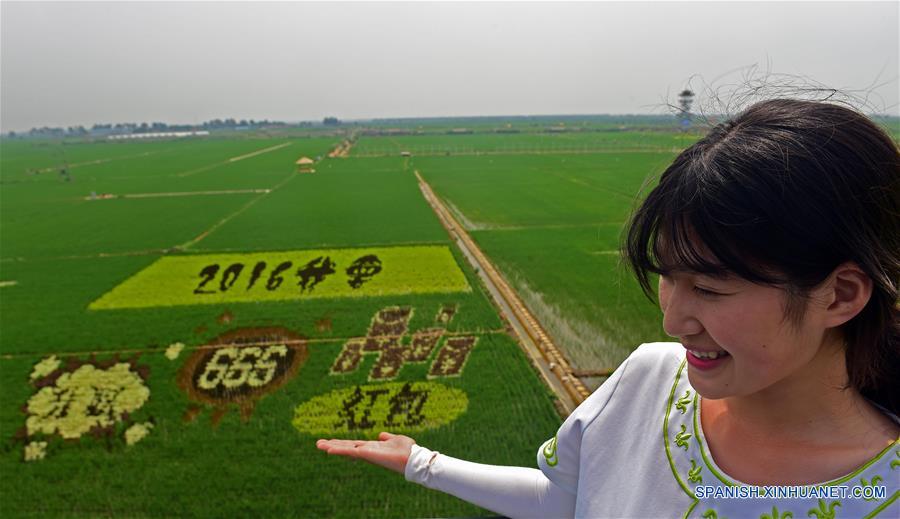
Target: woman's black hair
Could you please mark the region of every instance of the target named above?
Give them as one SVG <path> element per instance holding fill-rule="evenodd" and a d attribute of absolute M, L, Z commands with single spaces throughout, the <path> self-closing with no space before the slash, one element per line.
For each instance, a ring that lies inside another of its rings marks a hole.
<path fill-rule="evenodd" d="M 824 281 L 841 262 L 854 261 L 873 281 L 873 294 L 862 311 L 842 326 L 849 385 L 895 414 L 900 414 L 900 311 L 897 306 L 900 277 L 900 152 L 895 141 L 867 117 L 849 108 L 824 102 L 778 99 L 757 103 L 726 122 L 714 127 L 706 137 L 684 150 L 662 174 L 659 181 L 632 216 L 624 235 L 623 254 L 648 298 L 654 299 L 649 273 L 664 274 L 677 267 L 711 275 L 731 273 L 757 283 L 786 289 L 785 317 L 796 325 L 803 319 L 810 290 Z"/>

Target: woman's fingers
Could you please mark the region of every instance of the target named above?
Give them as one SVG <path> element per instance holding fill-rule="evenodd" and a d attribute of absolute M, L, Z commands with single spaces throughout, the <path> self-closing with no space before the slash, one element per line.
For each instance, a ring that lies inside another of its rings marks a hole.
<path fill-rule="evenodd" d="M 376 441 L 336 439 L 319 439 L 316 443 L 317 448 L 326 452 L 330 455 L 338 455 L 365 460 L 403 474 L 403 472 L 411 452 L 411 447 L 416 441 L 406 436 L 393 434 L 386 432 L 381 432 Z"/>
<path fill-rule="evenodd" d="M 321 450 L 327 451 L 328 453 L 343 454 L 346 452 L 351 451 L 365 445 L 370 442 L 363 440 L 346 440 L 336 439 L 326 440 L 322 439 L 317 441 L 316 446 Z"/>

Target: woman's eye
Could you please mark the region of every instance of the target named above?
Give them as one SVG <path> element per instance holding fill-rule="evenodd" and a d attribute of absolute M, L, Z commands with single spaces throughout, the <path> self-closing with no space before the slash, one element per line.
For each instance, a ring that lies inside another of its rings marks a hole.
<path fill-rule="evenodd" d="M 704 297 L 714 297 L 723 295 L 723 294 L 715 292 L 696 286 L 693 287 L 694 292 Z"/>

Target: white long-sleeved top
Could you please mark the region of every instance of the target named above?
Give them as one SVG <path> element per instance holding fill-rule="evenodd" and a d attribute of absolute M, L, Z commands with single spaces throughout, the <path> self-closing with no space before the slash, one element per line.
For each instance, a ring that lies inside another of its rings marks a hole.
<path fill-rule="evenodd" d="M 802 487 L 752 487 L 729 476 L 716 465 L 707 447 L 700 420 L 700 399 L 687 380 L 683 347 L 676 343 L 653 343 L 640 346 L 611 377 L 567 418 L 555 437 L 542 444 L 537 456 L 539 469 L 485 465 L 463 461 L 415 445 L 405 468 L 406 479 L 450 494 L 508 517 L 701 517 L 706 519 L 752 517 L 815 517 L 819 519 L 839 517 L 900 517 L 900 439 L 855 471 L 835 480 Z M 883 493 L 869 499 L 850 497 L 854 486 Z"/>

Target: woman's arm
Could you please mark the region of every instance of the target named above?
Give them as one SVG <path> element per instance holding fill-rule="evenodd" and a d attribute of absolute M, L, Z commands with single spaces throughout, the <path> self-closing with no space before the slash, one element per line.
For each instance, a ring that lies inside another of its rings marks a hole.
<path fill-rule="evenodd" d="M 497 513 L 512 517 L 573 517 L 575 508 L 575 495 L 564 490 L 550 481 L 541 471 L 531 468 L 477 464 L 443 455 L 416 445 L 413 439 L 405 436 L 381 433 L 378 441 L 346 440 L 319 440 L 316 447 L 329 453 L 362 459 L 404 474 L 406 479 L 452 495 Z"/>
<path fill-rule="evenodd" d="M 553 483 L 539 470 L 532 468 L 478 464 L 443 455 L 414 444 L 404 474 L 406 479 L 449 494 L 497 513 L 514 518 L 523 517 L 557 518 L 574 516 L 575 506 L 575 496 Z"/>

